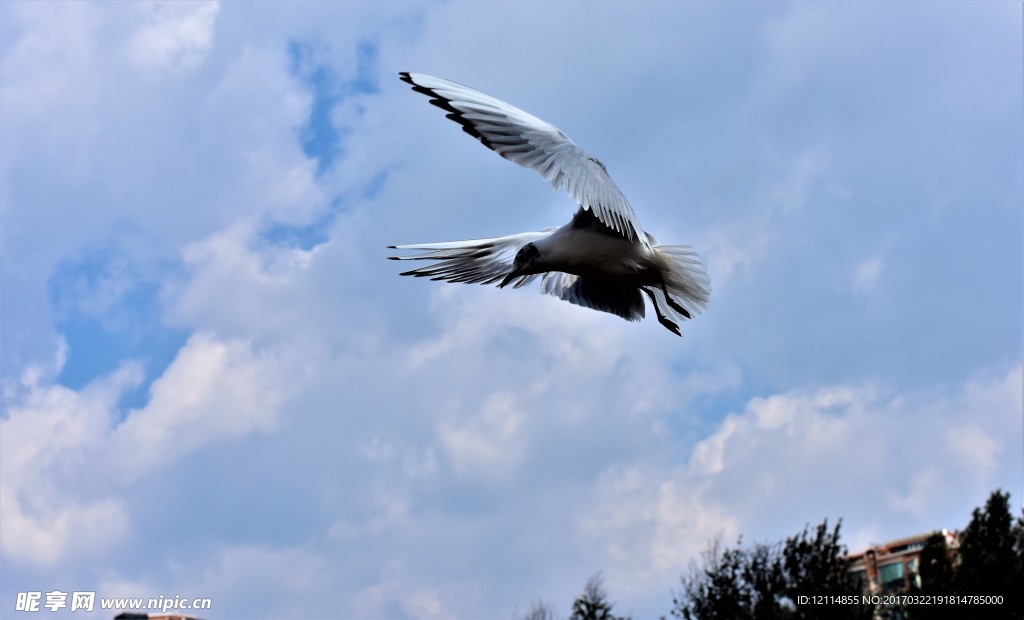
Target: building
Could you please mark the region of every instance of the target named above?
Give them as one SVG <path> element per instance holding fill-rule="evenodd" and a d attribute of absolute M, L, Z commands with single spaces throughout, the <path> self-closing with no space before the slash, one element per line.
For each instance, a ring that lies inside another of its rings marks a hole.
<path fill-rule="evenodd" d="M 864 594 L 877 594 L 906 591 L 912 587 L 921 587 L 919 571 L 919 556 L 928 538 L 937 532 L 929 532 L 923 534 L 899 539 L 871 547 L 861 552 L 847 556 L 851 562 L 850 570 L 861 582 Z M 939 532 L 945 537 L 947 546 L 952 549 L 957 546 L 958 538 L 956 533 L 944 529 Z"/>

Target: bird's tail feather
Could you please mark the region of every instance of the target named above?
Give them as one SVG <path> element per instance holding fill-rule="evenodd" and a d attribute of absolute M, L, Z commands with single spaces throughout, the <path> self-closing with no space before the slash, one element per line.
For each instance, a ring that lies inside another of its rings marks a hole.
<path fill-rule="evenodd" d="M 658 291 L 660 297 L 665 297 L 663 306 L 667 306 L 670 317 L 680 320 L 691 318 L 700 314 L 707 308 L 710 298 L 710 280 L 705 266 L 693 247 L 684 245 L 655 245 L 653 249 L 663 256 L 668 267 L 662 274 L 666 291 Z"/>

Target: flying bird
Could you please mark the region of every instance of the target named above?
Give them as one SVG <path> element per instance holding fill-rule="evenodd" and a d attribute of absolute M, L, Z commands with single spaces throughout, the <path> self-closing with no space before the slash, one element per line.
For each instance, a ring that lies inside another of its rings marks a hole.
<path fill-rule="evenodd" d="M 556 127 L 520 109 L 462 84 L 423 74 L 402 72 L 399 77 L 462 126 L 463 130 L 506 159 L 536 171 L 556 189 L 565 189 L 579 204 L 573 218 L 563 226 L 487 239 L 392 246 L 388 248 L 415 252 L 413 256 L 389 257 L 393 260 L 424 260 L 432 263 L 400 274 L 455 282 L 523 286 L 541 275 L 541 292 L 589 309 L 610 313 L 633 322 L 645 317 L 644 293 L 650 300 L 661 325 L 680 336 L 679 322 L 702 313 L 709 301 L 710 281 L 705 268 L 693 247 L 682 245 L 662 245 L 639 225 L 638 217 L 601 162 L 581 149 Z"/>

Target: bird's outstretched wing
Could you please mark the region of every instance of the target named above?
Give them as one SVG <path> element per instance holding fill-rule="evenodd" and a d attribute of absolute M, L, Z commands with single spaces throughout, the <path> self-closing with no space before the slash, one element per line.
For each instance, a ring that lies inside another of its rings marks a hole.
<path fill-rule="evenodd" d="M 433 280 L 443 280 L 451 282 L 490 284 L 499 282 L 511 272 L 516 254 L 524 245 L 548 236 L 554 228 L 539 232 L 523 233 L 496 238 L 449 242 L 388 246 L 392 249 L 419 251 L 417 255 L 401 257 L 388 257 L 394 260 L 429 260 L 433 263 L 399 274 L 404 276 L 429 277 Z M 532 281 L 537 275 L 528 275 L 515 280 L 514 288 L 518 288 Z"/>
<path fill-rule="evenodd" d="M 640 288 L 631 285 L 614 283 L 560 272 L 549 272 L 544 274 L 540 292 L 552 295 L 576 305 L 613 314 L 630 321 L 638 321 L 645 316 L 645 308 Z"/>
<path fill-rule="evenodd" d="M 581 149 L 558 128 L 522 110 L 472 88 L 444 79 L 416 73 L 401 72 L 401 79 L 412 85 L 413 90 L 431 97 L 430 103 L 448 112 L 447 117 L 461 125 L 465 131 L 505 158 L 536 171 L 556 189 L 565 189 L 583 209 L 590 209 L 602 223 L 631 240 L 647 245 L 648 241 L 627 199 L 617 187 L 601 162 Z"/>

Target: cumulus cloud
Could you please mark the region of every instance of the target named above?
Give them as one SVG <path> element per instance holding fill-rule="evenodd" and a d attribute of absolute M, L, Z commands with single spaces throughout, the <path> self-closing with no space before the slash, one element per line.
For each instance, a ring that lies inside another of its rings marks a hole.
<path fill-rule="evenodd" d="M 48 382 L 39 383 L 39 373 L 25 373 L 20 385 L 5 384 L 6 417 L 0 421 L 0 467 L 5 481 L 0 492 L 0 549 L 6 557 L 26 565 L 51 567 L 74 554 L 95 552 L 116 544 L 126 536 L 130 528 L 127 511 L 122 499 L 109 492 L 91 493 L 70 484 L 79 468 L 87 467 L 101 449 L 112 424 L 117 401 L 123 391 L 141 382 L 141 368 L 130 361 L 107 377 L 93 382 L 77 392 Z"/>
<path fill-rule="evenodd" d="M 119 401 L 124 392 L 142 381 L 141 365 L 131 362 L 77 391 L 48 383 L 39 384 L 35 374 L 27 375 L 20 386 L 6 386 L 7 416 L 0 423 L 0 439 L 3 443 L 3 554 L 20 562 L 49 566 L 85 551 L 99 552 L 126 540 L 131 520 L 120 494 L 127 486 L 211 443 L 274 429 L 282 400 L 297 386 L 298 375 L 288 372 L 279 359 L 253 351 L 245 342 L 220 341 L 206 333 L 191 337 L 162 376 L 152 384 L 147 404 L 121 419 Z"/>
<path fill-rule="evenodd" d="M 452 611 L 450 603 L 446 603 L 445 598 L 450 601 L 454 598 L 450 589 L 422 585 L 422 580 L 416 576 L 408 574 L 408 568 L 405 562 L 399 561 L 388 564 L 376 582 L 358 592 L 351 606 L 355 615 L 365 617 L 375 617 L 395 615 L 436 620 L 459 618 L 458 614 Z"/>
<path fill-rule="evenodd" d="M 286 363 L 270 354 L 253 351 L 245 342 L 222 342 L 208 334 L 199 333 L 191 337 L 162 376 L 151 385 L 149 402 L 142 408 L 131 412 L 111 433 L 108 448 L 113 456 L 111 466 L 117 474 L 133 480 L 145 476 L 151 469 L 175 460 L 204 445 L 228 439 L 237 439 L 253 432 L 269 432 L 276 426 L 279 407 L 289 391 L 296 388 L 297 375 L 285 371 Z"/>
<path fill-rule="evenodd" d="M 464 421 L 446 423 L 439 429 L 440 437 L 455 474 L 460 477 L 481 477 L 487 479 L 511 474 L 522 457 L 522 438 L 520 430 L 526 416 L 516 405 L 517 398 L 514 393 L 497 393 L 489 396 L 479 412 L 470 413 Z"/>
<path fill-rule="evenodd" d="M 704 485 L 677 469 L 665 477 L 663 469 L 639 463 L 633 467 L 610 467 L 596 482 L 592 509 L 580 518 L 580 527 L 586 538 L 596 544 L 600 550 L 594 559 L 607 573 L 616 590 L 638 600 L 648 597 L 672 582 L 679 576 L 689 560 L 697 555 L 707 542 L 720 534 L 733 539 L 741 533 L 741 522 L 725 507 L 707 499 Z"/>
<path fill-rule="evenodd" d="M 941 527 L 954 529 L 966 523 L 958 508 L 983 501 L 986 492 L 1003 483 L 1022 459 L 1018 442 L 1021 420 L 1022 367 L 1018 365 L 1000 372 L 990 372 L 949 393 L 896 395 L 872 386 L 836 386 L 810 391 L 800 390 L 751 399 L 741 412 L 726 417 L 715 431 L 695 444 L 686 463 L 667 470 L 663 465 L 646 469 L 610 467 L 595 485 L 599 509 L 593 517 L 583 519 L 590 537 L 606 546 L 605 564 L 611 579 L 641 590 L 644 583 L 663 583 L 682 573 L 688 561 L 718 533 L 729 541 L 741 533 L 755 540 L 787 523 L 792 534 L 804 523 L 816 523 L 825 518 L 844 518 L 847 528 L 846 543 L 854 548 L 870 543 L 877 532 L 898 530 L 911 533 Z"/>
<path fill-rule="evenodd" d="M 199 2 L 180 3 L 170 2 L 148 2 L 133 6 L 139 16 L 139 21 L 143 23 L 128 42 L 129 57 L 134 64 L 143 69 L 159 72 L 180 73 L 193 69 L 204 59 L 212 42 L 214 28 L 220 4 L 215 0 L 206 0 Z"/>
<path fill-rule="evenodd" d="M 3 106 L 5 132 L 9 132 L 0 151 L 4 168 L 10 166 L 18 152 L 12 147 L 25 145 L 23 139 L 30 128 L 38 128 L 34 138 L 49 147 L 60 145 L 74 149 L 95 134 L 96 127 L 92 118 L 98 87 L 89 79 L 98 72 L 98 44 L 95 38 L 97 19 L 91 7 L 84 5 L 70 5 L 61 11 L 48 11 L 29 5 L 10 5 L 5 7 L 5 18 L 18 27 L 19 36 L 7 41 L 3 49 L 4 87 L 0 93 L 0 102 Z"/>
<path fill-rule="evenodd" d="M 351 616 L 471 617 L 514 609 L 533 596 L 567 602 L 593 570 L 605 569 L 612 594 L 638 617 L 664 615 L 670 589 L 688 561 L 714 535 L 778 538 L 824 516 L 845 516 L 851 543 L 962 523 L 990 486 L 1012 479 L 1019 461 L 1019 344 L 1004 333 L 1020 324 L 1019 271 L 1001 251 L 1020 245 L 999 162 L 1020 160 L 1019 146 L 985 124 L 1020 118 L 998 61 L 1020 38 L 991 7 L 954 20 L 868 4 L 833 12 L 803 5 L 632 5 L 581 17 L 573 4 L 552 5 L 549 20 L 498 4 L 482 13 L 462 5 L 264 4 L 233 13 L 214 4 L 74 5 L 57 12 L 26 3 L 4 3 L 3 59 L 4 322 L 5 376 L 0 544 L 7 563 L 53 580 L 78 578 L 126 595 L 165 594 L 169 588 L 217 597 L 228 616 L 310 617 L 346 599 Z M 673 340 L 652 320 L 634 325 L 526 290 L 463 287 L 397 278 L 386 244 L 475 237 L 537 228 L 569 219 L 572 201 L 468 139 L 392 75 L 409 69 L 429 71 L 492 91 L 560 126 L 605 162 L 658 238 L 697 245 L 715 278 L 712 308 Z M 60 384 L 60 365 L 33 361 L 90 351 L 70 334 L 54 336 L 51 301 L 93 316 L 122 310 L 139 278 L 159 288 L 152 328 L 185 332 L 166 366 L 147 376 L 144 361 L 127 361 L 76 390 Z M 359 50 L 372 50 L 372 93 L 343 88 L 328 117 L 339 134 L 338 156 L 323 172 L 300 136 L 320 95 L 306 83 L 319 68 L 344 81 L 360 74 Z M 74 259 L 128 230 L 140 230 L 136 250 L 118 250 L 80 291 Z M 955 321 L 934 311 L 950 294 L 950 280 L 934 276 L 936 261 L 958 271 L 957 292 L 987 309 L 986 321 Z M 532 48 L 487 36 L 481 18 L 553 43 Z M 850 296 L 893 282 L 889 306 L 851 311 Z M 288 46 L 308 43 L 317 52 L 299 77 L 290 68 Z M 955 232 L 977 251 L 964 254 L 934 232 Z M 970 162 L 948 159 L 953 151 L 992 154 Z M 142 389 L 142 403 L 124 404 L 126 393 Z M 935 180 L 953 176 L 962 185 L 935 187 Z M 546 71 L 553 49 L 563 70 Z M 495 73 L 495 56 L 516 56 Z M 292 243 L 310 229 L 316 243 Z M 51 279 L 62 263 L 72 278 Z"/>

